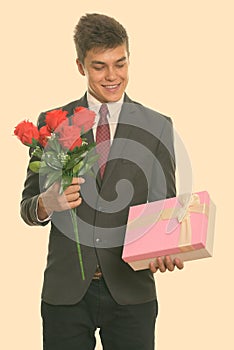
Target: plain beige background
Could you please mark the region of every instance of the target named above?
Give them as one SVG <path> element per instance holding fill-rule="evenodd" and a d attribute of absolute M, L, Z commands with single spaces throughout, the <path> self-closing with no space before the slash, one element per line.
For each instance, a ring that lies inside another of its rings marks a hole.
<path fill-rule="evenodd" d="M 186 145 L 192 163 L 194 179 L 193 191 L 208 190 L 217 206 L 217 215 L 214 254 L 213 258 L 186 263 L 184 271 L 156 275 L 160 307 L 156 330 L 156 342 L 158 350 L 174 349 L 187 350 L 232 348 L 234 344 L 233 337 L 233 253 L 234 245 L 232 196 L 233 192 L 233 83 L 234 79 L 233 68 L 233 0 L 206 0 L 130 1 L 88 1 L 22 0 L 5 2 L 1 9 L 1 174 L 2 191 L 1 196 L 1 345 L 1 349 L 14 349 L 37 350 L 42 349 L 41 341 L 40 294 L 47 252 L 48 228 L 29 227 L 24 224 L 19 215 L 19 204 L 28 161 L 27 150 L 12 135 L 14 127 L 19 121 L 28 118 L 34 122 L 41 111 L 62 105 L 81 96 L 86 88 L 84 79 L 77 73 L 73 40 L 73 30 L 80 16 L 88 12 L 104 13 L 115 17 L 127 28 L 130 38 L 131 55 L 130 82 L 127 92 L 134 99 L 173 118 L 175 127 Z"/>

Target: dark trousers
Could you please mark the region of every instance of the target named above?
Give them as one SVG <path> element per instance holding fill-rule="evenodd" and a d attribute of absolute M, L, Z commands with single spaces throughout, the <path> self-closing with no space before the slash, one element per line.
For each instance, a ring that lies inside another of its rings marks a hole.
<path fill-rule="evenodd" d="M 96 329 L 100 328 L 99 332 L 102 344 L 104 350 L 154 350 L 154 341 L 155 323 L 158 311 L 158 306 L 156 300 L 141 304 L 133 305 L 120 305 L 116 303 L 110 294 L 103 278 L 99 280 L 93 280 L 83 299 L 78 303 L 74 305 L 51 305 L 42 301 L 41 308 L 41 313 L 43 321 L 43 350 L 91 350 L 95 349 L 96 340 L 94 334 Z"/>

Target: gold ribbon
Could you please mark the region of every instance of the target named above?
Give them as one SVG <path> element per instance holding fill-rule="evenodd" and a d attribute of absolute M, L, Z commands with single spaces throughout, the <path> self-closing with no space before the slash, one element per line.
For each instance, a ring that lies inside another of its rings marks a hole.
<path fill-rule="evenodd" d="M 182 252 L 184 252 L 194 250 L 193 246 L 191 245 L 192 239 L 192 233 L 190 215 L 192 213 L 196 213 L 205 214 L 208 218 L 209 212 L 209 206 L 205 203 L 200 203 L 200 198 L 198 194 L 192 194 L 189 203 L 186 210 L 186 207 L 185 210 L 180 209 L 180 212 L 178 216 L 177 215 L 178 220 L 181 224 L 180 234 L 178 246 Z M 182 201 L 183 203 L 183 198 Z"/>
<path fill-rule="evenodd" d="M 200 198 L 198 194 L 194 194 L 190 195 L 184 194 L 177 197 L 179 201 L 182 206 L 178 207 L 166 208 L 162 210 L 157 220 L 168 220 L 176 217 L 181 226 L 179 239 L 178 246 L 182 252 L 190 251 L 194 249 L 192 245 L 192 233 L 190 215 L 192 213 L 196 213 L 205 214 L 208 218 L 209 210 L 209 206 L 205 203 L 200 203 Z M 155 219 L 156 213 L 152 213 L 144 216 L 133 220 L 128 223 L 128 230 L 132 230 L 149 225 L 155 223 Z"/>

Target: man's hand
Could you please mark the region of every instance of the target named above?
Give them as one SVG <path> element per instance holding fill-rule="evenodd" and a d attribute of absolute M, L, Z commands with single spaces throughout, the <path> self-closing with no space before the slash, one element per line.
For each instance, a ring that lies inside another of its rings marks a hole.
<path fill-rule="evenodd" d="M 77 207 L 81 204 L 82 200 L 79 193 L 80 189 L 80 185 L 86 181 L 82 178 L 73 178 L 71 185 L 60 195 L 59 190 L 60 186 L 58 182 L 55 183 L 39 196 L 38 205 L 38 210 L 37 214 L 39 219 L 42 220 L 46 219 L 52 212 L 56 211 L 60 212 L 65 210 L 72 209 Z"/>
<path fill-rule="evenodd" d="M 176 267 L 181 270 L 184 266 L 183 261 L 178 258 L 176 258 L 172 261 L 171 257 L 166 255 L 164 259 L 160 257 L 156 258 L 155 262 L 151 261 L 149 265 L 150 269 L 153 272 L 151 273 L 155 273 L 159 270 L 161 272 L 166 272 L 166 270 L 173 271 L 174 271 L 175 267 Z"/>

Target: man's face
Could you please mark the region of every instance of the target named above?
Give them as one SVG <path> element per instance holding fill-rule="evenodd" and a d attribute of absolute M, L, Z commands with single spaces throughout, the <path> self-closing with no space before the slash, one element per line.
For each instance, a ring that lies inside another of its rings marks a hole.
<path fill-rule="evenodd" d="M 128 81 L 128 72 L 129 60 L 125 43 L 115 48 L 107 49 L 94 48 L 88 51 L 84 60 L 84 65 L 77 58 L 77 63 L 79 71 L 82 75 L 86 76 L 88 85 L 88 91 L 98 100 L 103 103 L 119 101 L 122 96 L 126 88 Z"/>

